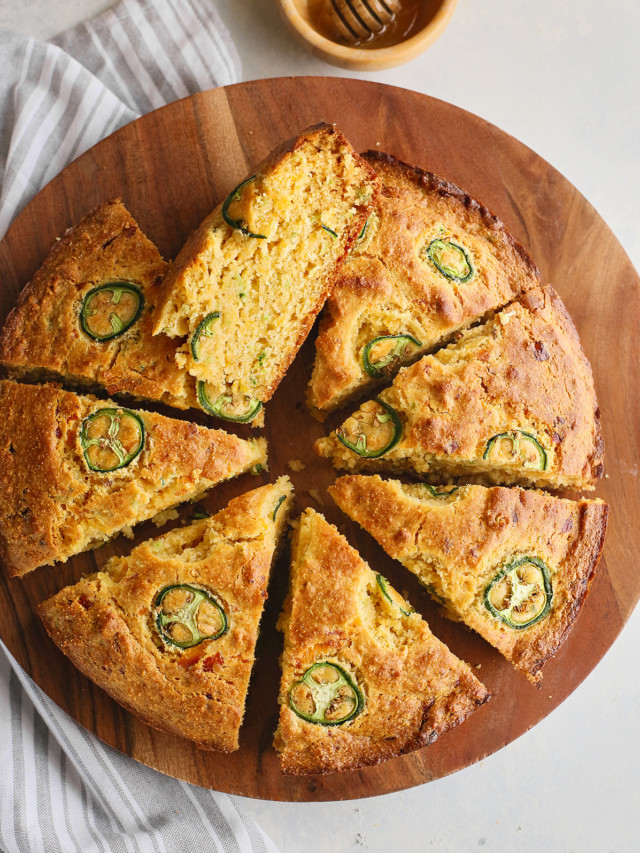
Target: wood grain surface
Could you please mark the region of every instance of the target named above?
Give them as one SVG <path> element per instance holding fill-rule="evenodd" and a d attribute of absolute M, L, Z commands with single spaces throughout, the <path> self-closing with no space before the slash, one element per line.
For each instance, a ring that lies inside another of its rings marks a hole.
<path fill-rule="evenodd" d="M 407 788 L 459 770 L 505 746 L 551 712 L 588 675 L 614 641 L 640 595 L 637 561 L 640 501 L 637 465 L 640 431 L 637 395 L 630 385 L 638 370 L 639 280 L 626 254 L 601 218 L 570 183 L 531 150 L 478 117 L 426 96 L 374 83 L 334 78 L 282 78 L 247 83 L 203 93 L 167 106 L 128 125 L 80 157 L 47 186 L 16 219 L 0 246 L 0 313 L 3 321 L 58 235 L 101 202 L 119 196 L 166 258 L 175 256 L 189 232 L 276 144 L 320 119 L 336 123 L 358 150 L 377 148 L 435 172 L 460 185 L 491 208 L 533 255 L 545 281 L 553 283 L 567 304 L 592 364 L 601 408 L 606 451 L 606 476 L 596 494 L 611 503 L 610 525 L 604 552 L 590 595 L 572 635 L 555 659 L 546 664 L 542 688 L 538 691 L 476 635 L 444 619 L 413 576 L 391 561 L 371 538 L 339 513 L 324 490 L 337 476 L 328 462 L 313 455 L 312 444 L 325 430 L 306 413 L 303 398 L 313 359 L 313 342 L 308 340 L 268 407 L 264 433 L 269 441 L 271 471 L 254 479 L 249 475 L 215 489 L 204 504 L 214 512 L 233 496 L 289 472 L 297 489 L 297 509 L 312 505 L 341 527 L 371 565 L 407 594 L 438 636 L 473 667 L 495 697 L 468 721 L 427 748 L 376 767 L 325 777 L 287 778 L 281 775 L 271 741 L 276 722 L 281 638 L 274 626 L 288 585 L 287 554 L 275 567 L 264 617 L 239 751 L 231 756 L 208 753 L 179 738 L 162 734 L 141 723 L 75 670 L 44 633 L 33 605 L 133 545 L 121 537 L 93 552 L 76 557 L 64 565 L 38 569 L 20 581 L 0 572 L 0 636 L 18 661 L 53 700 L 90 731 L 126 754 L 167 774 L 218 790 L 272 800 L 335 800 L 370 796 Z M 136 542 L 158 533 L 147 523 L 136 530 Z M 294 458 L 305 462 L 304 470 L 291 474 L 286 463 Z M 238 427 L 237 434 L 248 435 L 249 427 Z"/>

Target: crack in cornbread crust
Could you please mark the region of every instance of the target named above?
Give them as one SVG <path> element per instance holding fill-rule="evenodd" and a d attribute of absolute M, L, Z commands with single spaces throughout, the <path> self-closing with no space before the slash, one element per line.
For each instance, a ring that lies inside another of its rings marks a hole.
<path fill-rule="evenodd" d="M 339 532 L 319 514 L 308 508 L 303 514 L 294 536 L 290 588 L 278 626 L 285 633 L 280 700 L 280 719 L 274 742 L 280 755 L 282 770 L 289 774 L 330 773 L 374 764 L 432 743 L 440 735 L 462 722 L 490 696 L 466 664 L 455 657 L 430 631 L 418 614 L 406 616 L 381 596 L 373 572 Z M 297 716 L 288 706 L 289 689 L 316 660 L 330 660 L 347 669 L 365 694 L 365 707 L 351 722 L 330 727 L 310 723 Z"/>
<path fill-rule="evenodd" d="M 422 343 L 414 358 L 446 342 L 459 330 L 481 319 L 539 283 L 539 273 L 532 259 L 494 214 L 460 188 L 438 177 L 383 153 L 369 151 L 362 155 L 378 173 L 383 186 L 365 233 L 343 265 L 337 281 L 323 311 L 316 346 L 316 359 L 306 398 L 313 415 L 321 419 L 354 394 L 377 383 L 361 368 L 360 351 L 367 342 L 380 334 L 410 333 Z M 475 258 L 476 275 L 464 285 L 447 279 L 420 257 L 420 249 L 435 237 L 438 225 L 446 225 L 449 236 L 466 244 Z"/>
<path fill-rule="evenodd" d="M 556 653 L 567 638 L 584 603 L 603 547 L 609 507 L 600 500 L 570 501 L 530 490 L 475 486 L 462 486 L 448 499 L 433 499 L 421 484 L 406 485 L 395 480 L 382 480 L 378 475 L 340 477 L 328 491 L 339 507 L 376 539 L 390 556 L 398 560 L 444 601 L 445 613 L 474 629 L 535 684 L 540 684 L 542 664 Z M 516 556 L 535 556 L 550 568 L 553 590 L 550 614 L 527 629 L 512 630 L 490 614 L 483 602 L 484 590 L 500 568 Z"/>
<path fill-rule="evenodd" d="M 115 200 L 100 205 L 56 241 L 40 269 L 22 291 L 17 304 L 8 317 L 0 339 L 0 362 L 6 366 L 11 377 L 37 379 L 61 378 L 76 385 L 106 388 L 109 394 L 125 393 L 140 399 L 157 400 L 181 409 L 198 406 L 193 378 L 175 365 L 176 343 L 166 336 L 151 337 L 151 316 L 161 280 L 169 267 L 120 201 Z M 80 314 L 84 296 L 94 288 L 112 281 L 130 281 L 140 288 L 146 305 L 139 319 L 121 335 L 106 341 L 94 341 L 81 329 Z"/>
<path fill-rule="evenodd" d="M 188 239 L 163 283 L 164 297 L 156 308 L 154 333 L 165 332 L 172 336 L 192 335 L 200 322 L 211 312 L 222 311 L 217 323 L 209 361 L 195 361 L 187 342 L 176 358 L 194 377 L 212 384 L 211 396 L 229 392 L 247 394 L 264 402 L 269 400 L 308 333 L 335 280 L 337 268 L 362 228 L 379 184 L 376 174 L 356 153 L 342 134 L 333 126 L 320 123 L 280 146 L 255 170 L 258 177 L 243 189 L 242 201 L 237 203 L 252 232 L 265 234 L 265 240 L 245 236 L 224 222 L 220 205 Z M 303 173 L 309 195 L 302 210 L 285 206 L 293 203 L 293 191 L 300 195 L 299 178 Z M 287 289 L 283 283 L 283 278 L 291 279 Z M 336 232 L 333 236 L 322 225 Z M 289 194 L 289 182 L 295 186 Z"/>
<path fill-rule="evenodd" d="M 400 371 L 393 384 L 378 395 L 397 411 L 403 423 L 402 441 L 379 459 L 363 459 L 340 443 L 335 433 L 316 442 L 316 452 L 331 459 L 336 467 L 358 470 L 416 471 L 438 481 L 450 476 L 470 476 L 482 482 L 515 483 L 560 489 L 565 488 L 592 489 L 603 470 L 603 450 L 599 413 L 590 365 L 581 347 L 577 332 L 558 294 L 549 285 L 529 291 L 483 325 L 463 332 L 455 343 Z M 534 433 L 548 455 L 548 469 L 540 472 L 516 466 L 509 468 L 482 459 L 488 441 L 497 434 L 513 429 Z"/>
<path fill-rule="evenodd" d="M 50 385 L 34 386 L 5 381 L 0 383 L 0 489 L 4 498 L 0 518 L 0 555 L 11 575 L 22 575 L 42 565 L 48 565 L 100 545 L 120 531 L 183 502 L 196 499 L 219 482 L 247 471 L 257 464 L 266 464 L 266 443 L 264 439 L 246 441 L 229 434 L 147 412 L 137 411 L 145 426 L 145 444 L 141 453 L 126 467 L 107 473 L 90 472 L 84 460 L 79 435 L 82 420 L 96 410 L 117 406 L 113 402 L 72 394 Z"/>
<path fill-rule="evenodd" d="M 102 571 L 64 589 L 37 607 L 50 637 L 77 668 L 148 725 L 190 739 L 202 748 L 228 752 L 238 749 L 238 739 L 271 565 L 286 524 L 292 501 L 292 486 L 285 476 L 275 484 L 259 488 L 233 500 L 213 518 L 200 521 L 140 544 L 128 556 L 111 558 Z M 181 651 L 163 643 L 155 630 L 151 613 L 159 589 L 171 584 L 193 584 L 213 592 L 227 613 L 230 628 L 224 636 Z M 272 514 L 280 497 L 286 497 L 273 522 Z"/>

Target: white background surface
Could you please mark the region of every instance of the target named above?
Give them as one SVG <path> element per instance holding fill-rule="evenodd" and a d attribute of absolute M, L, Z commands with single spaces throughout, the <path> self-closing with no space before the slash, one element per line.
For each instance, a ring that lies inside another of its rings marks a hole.
<path fill-rule="evenodd" d="M 401 67 L 382 72 L 359 74 L 335 68 L 313 57 L 289 37 L 279 16 L 275 0 L 210 0 L 219 8 L 234 38 L 243 63 L 243 80 L 294 74 L 355 76 L 413 89 L 470 110 L 518 138 L 555 166 L 589 199 L 621 241 L 638 270 L 640 262 L 640 1 L 628 0 L 460 0 L 452 21 L 442 38 L 424 55 Z M 636 611 L 609 653 L 591 675 L 558 709 L 515 743 L 487 759 L 448 778 L 404 792 L 366 800 L 328 804 L 284 804 L 245 800 L 241 802 L 286 853 L 390 853 L 416 853 L 424 851 L 531 851 L 549 853 L 594 853 L 640 851 L 640 611 Z M 113 4 L 107 0 L 0 0 L 0 25 L 46 39 Z M 627 382 L 630 394 L 638 395 L 637 375 L 610 379 Z"/>

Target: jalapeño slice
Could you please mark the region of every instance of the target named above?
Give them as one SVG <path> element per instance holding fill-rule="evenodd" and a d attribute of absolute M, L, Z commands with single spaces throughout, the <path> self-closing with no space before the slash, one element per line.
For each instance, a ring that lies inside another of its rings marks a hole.
<path fill-rule="evenodd" d="M 271 517 L 274 522 L 276 518 L 276 516 L 280 507 L 285 500 L 286 496 L 285 495 L 281 495 L 276 502 L 275 507 L 274 509 Z"/>
<path fill-rule="evenodd" d="M 342 667 L 326 661 L 311 665 L 300 679 L 292 685 L 289 696 L 289 707 L 301 718 L 309 722 L 327 726 L 340 725 L 352 719 L 363 709 L 365 702 L 363 693 L 352 678 Z"/>
<path fill-rule="evenodd" d="M 391 371 L 395 362 L 409 360 L 417 348 L 421 346 L 421 342 L 411 335 L 407 334 L 379 336 L 373 339 L 364 347 L 362 354 L 362 362 L 365 372 L 373 377 L 380 377 Z"/>
<path fill-rule="evenodd" d="M 222 216 L 225 222 L 235 230 L 239 231 L 246 236 L 258 239 L 266 239 L 266 235 L 254 233 L 248 228 L 246 220 L 240 219 L 235 219 L 230 215 L 229 210 L 232 203 L 240 200 L 243 188 L 255 179 L 258 175 L 253 175 L 238 185 L 227 197 L 223 203 L 222 208 Z"/>
<path fill-rule="evenodd" d="M 547 453 L 535 436 L 530 433 L 518 430 L 512 430 L 495 435 L 488 441 L 482 459 L 499 464 L 518 462 L 521 466 L 525 468 L 543 471 L 547 469 L 548 461 Z"/>
<path fill-rule="evenodd" d="M 377 458 L 382 456 L 396 445 L 402 437 L 402 424 L 396 411 L 378 397 L 365 403 L 340 427 L 335 431 L 340 442 L 363 458 Z"/>
<path fill-rule="evenodd" d="M 470 280 L 474 273 L 474 268 L 467 251 L 463 246 L 448 239 L 436 238 L 428 246 L 426 252 L 428 257 L 436 267 L 446 278 L 459 283 L 464 283 Z"/>
<path fill-rule="evenodd" d="M 144 445 L 145 435 L 144 421 L 135 413 L 127 409 L 106 408 L 98 410 L 87 417 L 82 423 L 80 431 L 80 440 L 86 463 L 90 470 L 97 472 L 110 472 L 127 466 L 139 455 Z"/>
<path fill-rule="evenodd" d="M 541 620 L 550 610 L 553 593 L 549 569 L 543 561 L 535 557 L 523 556 L 513 560 L 499 571 L 486 588 L 484 594 L 484 604 L 492 615 L 510 627 L 518 630 L 526 628 Z"/>
<path fill-rule="evenodd" d="M 427 482 L 422 484 L 429 493 L 429 495 L 437 500 L 445 500 L 445 498 L 450 498 L 453 493 L 457 492 L 460 486 L 451 486 L 451 488 L 447 488 L 446 486 L 430 486 Z"/>
<path fill-rule="evenodd" d="M 367 229 L 369 221 L 368 217 L 365 221 L 360 233 L 359 234 L 357 238 L 357 241 L 361 241 L 364 239 Z"/>
<path fill-rule="evenodd" d="M 228 631 L 228 622 L 224 609 L 212 595 L 203 589 L 187 584 L 168 585 L 158 592 L 154 604 L 155 624 L 162 640 L 181 649 L 191 648 L 206 640 L 216 640 Z"/>
<path fill-rule="evenodd" d="M 209 512 L 207 512 L 203 507 L 198 507 L 194 509 L 192 516 L 192 520 L 203 520 L 211 517 Z"/>
<path fill-rule="evenodd" d="M 387 579 L 377 572 L 376 577 L 377 584 L 384 598 L 397 607 L 404 616 L 409 616 L 416 612 L 411 606 L 409 609 L 404 608 L 405 602 L 398 594 L 388 583 Z"/>
<path fill-rule="evenodd" d="M 441 605 L 446 605 L 446 599 L 437 592 L 433 584 L 420 581 L 420 582 L 425 588 L 429 592 L 430 596 L 434 599 Z"/>
<path fill-rule="evenodd" d="M 235 397 L 230 394 L 221 394 L 213 401 L 209 398 L 206 387 L 206 382 L 198 380 L 197 389 L 197 394 L 200 405 L 207 412 L 217 417 L 231 422 L 248 423 L 256 417 L 262 407 L 262 402 L 246 395 Z"/>
<path fill-rule="evenodd" d="M 190 347 L 193 358 L 196 362 L 200 360 L 201 352 L 201 337 L 211 338 L 214 337 L 213 325 L 221 316 L 221 312 L 216 311 L 207 315 L 198 325 L 191 339 Z"/>
<path fill-rule="evenodd" d="M 322 223 L 321 228 L 330 234 L 333 238 L 337 238 L 338 236 L 337 232 Z"/>
<path fill-rule="evenodd" d="M 144 299 L 140 288 L 131 282 L 111 282 L 92 289 L 84 297 L 80 313 L 80 321 L 82 330 L 92 339 L 100 342 L 110 340 L 121 335 L 137 321 L 144 307 Z"/>

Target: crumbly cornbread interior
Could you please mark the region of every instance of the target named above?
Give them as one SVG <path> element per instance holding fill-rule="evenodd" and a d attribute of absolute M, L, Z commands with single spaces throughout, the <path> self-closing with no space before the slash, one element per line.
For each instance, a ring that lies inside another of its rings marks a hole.
<path fill-rule="evenodd" d="M 449 485 L 436 490 L 422 484 L 407 484 L 374 476 L 353 475 L 339 478 L 328 491 L 339 507 L 377 540 L 386 552 L 418 577 L 450 618 L 461 621 L 478 632 L 534 683 L 540 683 L 542 665 L 565 641 L 585 600 L 602 549 L 609 510 L 602 500 L 568 500 L 529 490 L 471 485 L 457 487 Z M 515 611 L 511 621 L 486 605 L 491 583 L 511 566 L 516 566 L 510 577 L 495 583 L 496 594 L 502 591 L 502 605 L 513 604 Z M 531 578 L 513 579 L 514 572 L 525 572 L 529 564 Z M 531 612 L 534 617 L 530 625 L 526 621 Z"/>
<path fill-rule="evenodd" d="M 292 501 L 292 485 L 285 476 L 275 483 L 241 495 L 212 518 L 199 521 L 138 545 L 128 556 L 111 558 L 102 571 L 87 577 L 41 604 L 38 609 L 50 636 L 79 669 L 149 725 L 191 739 L 203 748 L 231 751 L 239 747 L 238 739 L 271 565 L 286 526 Z"/>
<path fill-rule="evenodd" d="M 372 764 L 426 745 L 463 720 L 490 697 L 468 667 L 435 638 L 424 621 L 384 578 L 374 573 L 340 533 L 319 514 L 308 508 L 299 520 L 293 540 L 289 594 L 277 626 L 284 632 L 279 726 L 274 739 L 284 772 L 293 774 L 334 772 Z M 342 678 L 342 689 L 324 711 L 327 684 Z M 306 686 L 312 676 L 317 680 L 309 691 Z"/>
<path fill-rule="evenodd" d="M 457 331 L 473 324 L 538 284 L 539 274 L 531 258 L 489 210 L 460 189 L 433 174 L 408 165 L 382 152 L 366 152 L 363 156 L 381 178 L 382 189 L 362 231 L 344 263 L 322 313 L 316 345 L 316 357 L 307 395 L 311 413 L 321 419 L 355 394 L 391 378 L 398 368 L 450 340 Z M 437 245 L 441 268 L 436 265 L 428 250 Z M 457 266 L 446 267 L 447 250 L 452 254 L 449 263 Z M 461 270 L 459 261 L 469 265 Z M 381 337 L 388 339 L 371 344 Z"/>
<path fill-rule="evenodd" d="M 259 167 L 256 175 L 229 197 L 226 209 L 227 222 L 220 208 L 213 212 L 189 239 L 165 280 L 165 298 L 156 312 L 155 331 L 173 336 L 189 336 L 177 357 L 178 364 L 207 384 L 207 396 L 213 401 L 224 395 L 268 401 L 308 332 L 333 283 L 336 268 L 360 230 L 378 186 L 374 172 L 356 154 L 341 133 L 328 124 L 311 128 Z"/>

